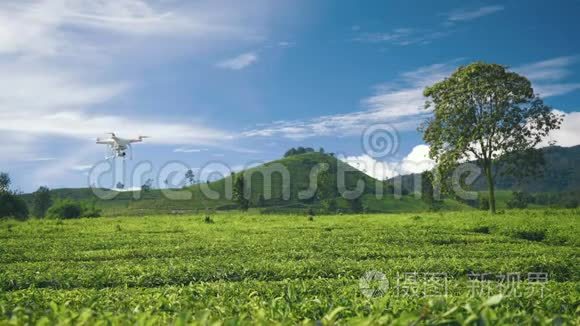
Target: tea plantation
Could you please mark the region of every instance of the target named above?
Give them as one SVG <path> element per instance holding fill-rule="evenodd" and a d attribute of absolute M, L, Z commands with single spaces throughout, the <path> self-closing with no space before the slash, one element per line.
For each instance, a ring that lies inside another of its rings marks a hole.
<path fill-rule="evenodd" d="M 367 324 L 580 324 L 580 210 L 522 210 L 490 216 L 480 212 L 321 216 L 313 217 L 220 213 L 206 221 L 203 216 L 157 216 L 58 220 L 0 221 L 0 324 L 214 324 Z"/>

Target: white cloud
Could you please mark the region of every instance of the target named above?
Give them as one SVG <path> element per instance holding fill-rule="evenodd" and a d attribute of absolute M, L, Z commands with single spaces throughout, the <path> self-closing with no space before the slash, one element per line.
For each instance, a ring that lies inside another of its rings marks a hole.
<path fill-rule="evenodd" d="M 203 151 L 207 151 L 207 149 L 189 148 L 177 148 L 172 152 L 177 153 L 198 153 Z"/>
<path fill-rule="evenodd" d="M 206 144 L 222 140 L 227 140 L 233 138 L 229 134 L 194 123 L 188 124 L 168 122 L 161 122 L 155 119 L 135 118 L 130 118 L 111 115 L 93 115 L 80 112 L 65 111 L 52 114 L 44 114 L 31 117 L 21 115 L 3 116 L 5 122 L 0 126 L 0 130 L 33 135 L 49 135 L 70 137 L 85 140 L 108 131 L 113 130 L 127 136 L 146 135 L 153 137 L 147 140 L 148 143 L 165 144 L 186 144 L 197 143 Z"/>
<path fill-rule="evenodd" d="M 563 56 L 515 67 L 513 70 L 531 80 L 533 84 L 535 92 L 544 98 L 555 96 L 563 95 L 580 89 L 580 83 L 566 82 L 563 80 L 572 74 L 572 67 L 579 59 L 573 56 Z"/>
<path fill-rule="evenodd" d="M 361 101 L 362 110 L 350 113 L 317 117 L 309 120 L 279 121 L 243 132 L 244 137 L 264 137 L 281 136 L 295 141 L 317 136 L 339 135 L 344 136 L 360 135 L 362 131 L 370 125 L 382 123 L 389 123 L 399 130 L 413 130 L 429 115 L 429 111 L 424 110 L 425 99 L 422 93 L 425 87 L 443 79 L 448 76 L 456 69 L 455 65 L 463 59 L 457 59 L 446 63 L 442 63 L 421 67 L 412 71 L 401 73 L 398 81 L 393 84 L 378 85 L 374 95 L 366 98 Z M 574 83 L 558 82 L 558 80 L 571 73 L 569 65 L 577 61 L 572 57 L 559 57 L 514 68 L 514 71 L 531 75 L 535 90 L 544 98 L 565 94 L 580 89 L 580 83 Z"/>
<path fill-rule="evenodd" d="M 236 57 L 229 59 L 223 61 L 215 65 L 220 68 L 235 70 L 240 70 L 245 68 L 255 63 L 258 59 L 258 55 L 252 51 L 247 53 L 243 53 Z"/>
<path fill-rule="evenodd" d="M 251 4 L 223 6 L 219 1 L 201 1 L 170 7 L 171 3 L 155 2 L 140 0 L 46 0 L 42 1 L 28 0 L 5 0 L 0 5 L 0 17 L 3 27 L 0 31 L 0 53 L 44 55 L 62 55 L 90 41 L 91 37 L 86 35 L 87 31 L 106 33 L 107 38 L 129 36 L 158 36 L 173 37 L 185 35 L 197 39 L 255 39 L 260 37 L 259 32 L 246 22 L 247 16 L 257 16 L 260 12 Z"/>
<path fill-rule="evenodd" d="M 435 167 L 435 162 L 428 157 L 429 147 L 426 145 L 418 145 L 413 148 L 409 154 L 399 161 L 380 161 L 366 154 L 358 156 L 339 157 L 339 159 L 353 167 L 360 170 L 377 179 L 382 180 L 400 175 L 415 173 L 420 173 L 424 171 L 430 170 Z"/>
<path fill-rule="evenodd" d="M 572 56 L 565 56 L 563 57 L 558 57 L 529 64 L 524 65 L 514 68 L 514 70 L 532 80 L 538 81 L 551 80 L 559 80 L 571 74 L 571 72 L 568 67 L 578 61 L 577 58 Z"/>
<path fill-rule="evenodd" d="M 350 136 L 359 134 L 370 125 L 381 123 L 389 123 L 399 130 L 407 130 L 416 128 L 418 124 L 429 112 L 424 109 L 424 102 L 423 91 L 424 87 L 450 74 L 453 70 L 452 63 L 444 63 L 422 67 L 416 70 L 404 73 L 400 77 L 399 86 L 389 86 L 382 85 L 376 88 L 375 94 L 360 101 L 363 110 L 346 114 L 329 115 L 303 121 L 277 121 L 265 126 L 244 132 L 243 135 L 249 137 L 268 137 L 279 135 L 290 139 L 299 140 L 311 137 L 335 135 Z"/>
<path fill-rule="evenodd" d="M 72 170 L 82 172 L 86 171 L 92 168 L 94 166 L 91 164 L 79 164 L 77 165 L 73 165 L 71 168 Z"/>
<path fill-rule="evenodd" d="M 580 145 L 580 112 L 577 111 L 573 112 L 566 113 L 562 111 L 555 110 L 555 113 L 562 115 L 565 115 L 560 129 L 558 130 L 552 131 L 542 144 L 542 146 L 547 146 L 550 141 L 555 141 L 557 146 L 569 147 L 573 146 Z"/>
<path fill-rule="evenodd" d="M 203 121 L 171 121 L 160 117 L 124 114 L 122 104 L 125 96 L 130 95 L 134 82 L 118 76 L 123 61 L 130 57 L 132 64 L 136 64 L 150 52 L 162 46 L 165 54 L 173 43 L 177 48 L 188 43 L 187 51 L 206 51 L 236 42 L 252 42 L 261 39 L 274 5 L 260 0 L 225 5 L 222 0 L 177 1 L 115 0 L 5 0 L 0 3 L 0 69 L 4 72 L 0 77 L 0 133 L 10 135 L 0 140 L 1 161 L 34 159 L 38 157 L 36 142 L 51 137 L 65 137 L 87 142 L 96 135 L 113 130 L 132 136 L 142 134 L 153 136 L 148 142 L 160 144 L 196 145 L 213 143 L 231 139 L 229 133 L 203 125 Z M 109 104 L 114 100 L 119 101 L 108 108 L 108 114 L 98 110 L 104 104 Z"/>
<path fill-rule="evenodd" d="M 411 28 L 397 28 L 389 32 L 363 33 L 353 39 L 354 41 L 366 43 L 387 43 L 402 46 L 406 46 L 416 44 L 428 44 L 435 40 L 449 35 L 449 31 L 436 31 Z"/>
<path fill-rule="evenodd" d="M 448 20 L 452 22 L 469 21 L 501 11 L 505 9 L 502 5 L 491 5 L 489 6 L 485 6 L 474 9 L 458 9 L 451 12 L 447 14 Z"/>

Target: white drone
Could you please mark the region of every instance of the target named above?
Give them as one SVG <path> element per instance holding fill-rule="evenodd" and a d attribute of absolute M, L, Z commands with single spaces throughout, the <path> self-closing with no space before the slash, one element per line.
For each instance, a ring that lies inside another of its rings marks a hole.
<path fill-rule="evenodd" d="M 146 138 L 150 138 L 147 136 L 139 136 L 135 139 L 126 139 L 118 137 L 113 133 L 108 133 L 112 137 L 104 139 L 97 138 L 96 143 L 101 144 L 107 145 L 107 152 L 106 159 L 109 159 L 119 157 L 125 159 L 127 156 L 127 151 L 129 151 L 129 156 L 132 160 L 132 144 L 135 143 L 142 142 Z"/>

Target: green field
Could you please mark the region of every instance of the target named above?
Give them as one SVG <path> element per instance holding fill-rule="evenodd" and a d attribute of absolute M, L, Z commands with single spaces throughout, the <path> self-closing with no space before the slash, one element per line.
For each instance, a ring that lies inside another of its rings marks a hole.
<path fill-rule="evenodd" d="M 479 211 L 434 213 L 322 216 L 311 221 L 304 216 L 259 215 L 236 213 L 221 213 L 213 216 L 213 223 L 205 223 L 202 216 L 159 216 L 58 220 L 0 221 L 0 324 L 56 323 L 93 324 L 100 322 L 111 324 L 207 324 L 213 321 L 230 324 L 317 323 L 407 324 L 417 322 L 428 324 L 444 323 L 543 324 L 579 324 L 580 276 L 579 246 L 580 210 L 539 210 L 509 211 L 492 217 Z M 389 283 L 374 280 L 361 289 L 360 280 L 369 271 L 383 272 Z M 528 273 L 547 272 L 548 282 L 528 282 Z M 468 273 L 492 273 L 489 281 L 468 281 Z M 520 282 L 502 282 L 499 277 L 508 273 L 520 273 Z M 435 281 L 426 273 L 444 273 Z M 418 272 L 415 280 L 404 274 Z"/>

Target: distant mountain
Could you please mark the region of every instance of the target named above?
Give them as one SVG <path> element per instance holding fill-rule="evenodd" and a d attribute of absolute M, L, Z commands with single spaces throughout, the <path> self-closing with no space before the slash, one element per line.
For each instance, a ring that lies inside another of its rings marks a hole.
<path fill-rule="evenodd" d="M 499 174 L 495 178 L 496 189 L 501 190 L 536 192 L 565 192 L 580 191 L 580 145 L 572 147 L 566 147 L 552 146 L 543 148 L 545 162 L 541 176 L 529 177 L 519 180 L 511 176 L 503 176 Z M 487 185 L 483 173 L 472 185 L 473 189 L 483 191 L 487 190 Z M 412 190 L 416 174 L 410 174 L 402 177 L 403 188 Z"/>

